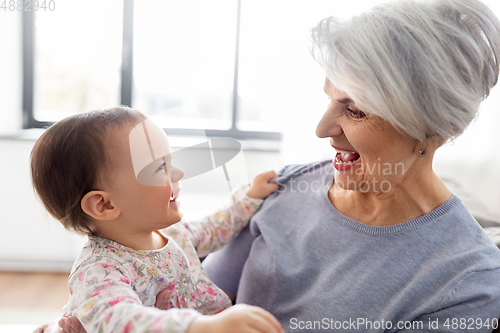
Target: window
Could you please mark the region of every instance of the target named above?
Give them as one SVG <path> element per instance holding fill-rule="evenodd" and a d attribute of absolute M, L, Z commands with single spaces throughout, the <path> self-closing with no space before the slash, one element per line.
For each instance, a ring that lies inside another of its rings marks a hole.
<path fill-rule="evenodd" d="M 34 119 L 51 122 L 59 120 L 71 113 L 80 113 L 94 109 L 117 105 L 120 99 L 119 94 L 120 80 L 122 25 L 122 1 L 118 0 L 99 1 L 95 0 L 58 2 L 56 10 L 65 12 L 63 16 L 55 12 L 35 12 L 34 43 L 34 74 L 33 115 Z"/>
<path fill-rule="evenodd" d="M 189 0 L 185 1 L 165 0 L 108 0 L 104 2 L 97 0 L 67 0 L 56 2 L 56 11 L 23 12 L 23 65 L 24 79 L 23 92 L 24 128 L 43 127 L 70 114 L 121 104 L 134 107 L 154 116 L 166 129 L 169 135 L 205 135 L 247 139 L 280 140 L 283 133 L 299 128 L 311 133 L 323 109 L 322 82 L 323 73 L 314 70 L 308 48 L 308 30 L 322 18 L 337 11 L 338 5 L 328 0 L 316 0 L 305 2 L 247 0 Z M 345 16 L 373 5 L 373 1 L 366 1 L 361 5 L 344 4 L 343 12 Z"/>
<path fill-rule="evenodd" d="M 166 0 L 86 0 L 56 1 L 56 11 L 23 12 L 23 120 L 25 128 L 36 127 L 40 128 L 73 112 L 78 112 L 121 104 L 129 105 L 157 117 L 170 135 L 204 135 L 248 139 L 279 140 L 282 136 L 288 141 L 283 143 L 282 151 L 288 149 L 291 155 L 318 154 L 311 151 L 318 145 L 314 134 L 314 129 L 327 103 L 322 90 L 324 72 L 316 67 L 309 53 L 309 31 L 318 21 L 327 16 L 348 17 L 376 5 L 380 0 L 361 0 L 341 3 L 329 0 L 294 1 L 278 0 L 188 0 L 184 1 Z M 499 2 L 494 0 L 483 1 L 500 16 Z M 8 61 L 15 58 L 14 54 L 2 55 Z M 2 18 L 2 25 L 9 21 Z"/>
<path fill-rule="evenodd" d="M 57 10 L 65 13 L 23 12 L 23 69 L 24 77 L 23 94 L 24 128 L 42 127 L 72 114 L 119 104 L 132 106 L 154 116 L 166 129 L 169 134 L 207 135 L 249 139 L 281 140 L 281 133 L 277 131 L 245 130 L 240 129 L 240 114 L 238 92 L 238 49 L 240 2 L 232 0 L 194 1 L 108 0 L 104 2 L 98 0 L 78 1 L 57 2 Z"/>
<path fill-rule="evenodd" d="M 190 1 L 155 1 L 148 0 L 134 2 L 134 74 L 133 103 L 136 108 L 147 111 L 165 122 L 163 126 L 181 128 L 198 127 L 229 131 L 232 127 L 233 93 L 234 86 L 236 35 L 238 2 L 233 0 L 221 0 L 194 2 Z M 196 124 L 197 119 L 202 119 L 204 124 Z"/>

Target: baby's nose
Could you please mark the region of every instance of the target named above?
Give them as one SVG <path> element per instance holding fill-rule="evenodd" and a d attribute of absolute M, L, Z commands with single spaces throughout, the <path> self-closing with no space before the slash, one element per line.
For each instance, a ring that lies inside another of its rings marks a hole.
<path fill-rule="evenodd" d="M 184 176 L 184 172 L 180 169 L 176 167 L 172 167 L 169 171 L 169 172 L 171 179 L 172 182 L 176 182 L 180 180 Z"/>

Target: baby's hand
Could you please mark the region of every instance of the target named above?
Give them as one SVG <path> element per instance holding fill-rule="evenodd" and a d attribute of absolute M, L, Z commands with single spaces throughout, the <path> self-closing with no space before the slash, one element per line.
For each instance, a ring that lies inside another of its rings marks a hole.
<path fill-rule="evenodd" d="M 195 319 L 188 328 L 187 333 L 196 333 L 200 332 L 205 333 L 255 333 L 259 332 L 264 333 L 280 333 L 284 332 L 281 325 L 273 315 L 261 308 L 244 304 L 238 304 L 218 314 L 210 316 L 201 316 Z"/>
<path fill-rule="evenodd" d="M 270 180 L 278 177 L 275 171 L 270 171 L 260 174 L 255 177 L 254 181 L 249 190 L 247 194 L 248 197 L 260 199 L 264 199 L 279 188 L 279 185 L 275 183 L 269 183 Z"/>

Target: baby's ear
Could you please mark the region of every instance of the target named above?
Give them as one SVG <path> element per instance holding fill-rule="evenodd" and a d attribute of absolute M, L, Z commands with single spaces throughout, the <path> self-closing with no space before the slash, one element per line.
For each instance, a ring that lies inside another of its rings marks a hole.
<path fill-rule="evenodd" d="M 106 221 L 115 220 L 120 214 L 120 210 L 112 204 L 109 200 L 109 194 L 104 191 L 90 191 L 82 198 L 81 203 L 81 207 L 84 212 L 90 216 L 97 220 Z"/>

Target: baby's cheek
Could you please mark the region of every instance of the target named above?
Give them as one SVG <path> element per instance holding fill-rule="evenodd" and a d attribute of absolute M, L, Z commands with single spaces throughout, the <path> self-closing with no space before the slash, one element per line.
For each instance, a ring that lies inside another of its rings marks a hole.
<path fill-rule="evenodd" d="M 165 190 L 165 194 L 164 194 L 169 201 L 171 194 L 172 196 L 172 186 L 170 182 L 170 180 L 165 188 L 164 186 Z"/>

